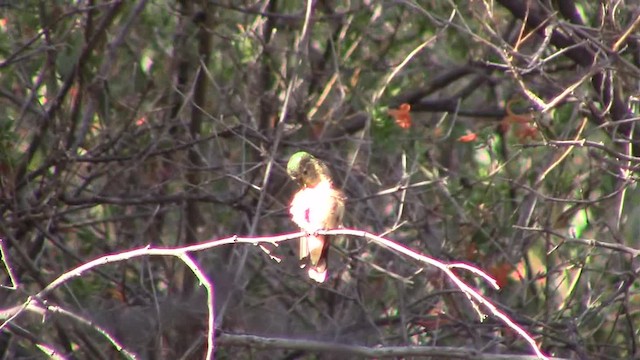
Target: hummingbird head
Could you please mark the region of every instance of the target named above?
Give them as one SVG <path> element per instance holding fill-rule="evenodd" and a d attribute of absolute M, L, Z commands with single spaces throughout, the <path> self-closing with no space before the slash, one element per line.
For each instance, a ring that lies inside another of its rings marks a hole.
<path fill-rule="evenodd" d="M 287 172 L 290 177 L 304 187 L 313 187 L 324 180 L 330 181 L 329 173 L 328 169 L 324 163 L 305 151 L 301 151 L 292 155 L 287 165 Z"/>

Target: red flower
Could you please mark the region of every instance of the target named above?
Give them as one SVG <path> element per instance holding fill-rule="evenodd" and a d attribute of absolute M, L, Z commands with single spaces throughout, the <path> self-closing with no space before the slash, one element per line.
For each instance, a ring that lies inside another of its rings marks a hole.
<path fill-rule="evenodd" d="M 388 114 L 394 118 L 396 123 L 399 127 L 403 129 L 407 129 L 411 127 L 412 123 L 410 112 L 411 106 L 407 103 L 402 103 L 398 109 L 389 109 Z"/>
<path fill-rule="evenodd" d="M 459 137 L 458 140 L 460 142 L 466 143 L 475 141 L 477 138 L 477 134 L 472 132 L 467 132 L 467 134 Z"/>

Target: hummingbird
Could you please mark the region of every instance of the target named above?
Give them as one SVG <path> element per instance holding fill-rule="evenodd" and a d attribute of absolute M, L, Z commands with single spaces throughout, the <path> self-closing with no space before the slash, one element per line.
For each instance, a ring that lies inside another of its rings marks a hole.
<path fill-rule="evenodd" d="M 299 239 L 299 257 L 302 268 L 308 266 L 308 276 L 319 283 L 324 282 L 327 276 L 327 262 L 331 236 L 317 234 L 316 231 L 334 229 L 342 225 L 345 197 L 342 191 L 335 188 L 327 165 L 307 152 L 301 151 L 292 155 L 287 164 L 287 174 L 300 185 L 300 189 L 293 197 L 290 208 L 291 219 L 307 234 Z"/>

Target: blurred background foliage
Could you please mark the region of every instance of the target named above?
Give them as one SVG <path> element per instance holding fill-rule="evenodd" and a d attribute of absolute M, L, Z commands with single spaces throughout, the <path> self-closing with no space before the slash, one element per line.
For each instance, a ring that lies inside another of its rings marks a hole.
<path fill-rule="evenodd" d="M 528 331 L 547 354 L 567 358 L 637 358 L 640 302 L 638 275 L 640 197 L 636 184 L 640 155 L 637 130 L 640 69 L 640 5 L 635 1 L 454 1 L 205 1 L 63 1 L 26 0 L 0 3 L 0 222 L 4 267 L 0 301 L 5 310 L 20 304 L 65 272 L 99 256 L 148 245 L 173 247 L 237 235 L 258 237 L 297 231 L 288 216 L 288 204 L 295 189 L 282 168 L 293 151 L 306 150 L 325 160 L 348 197 L 345 226 L 377 233 L 440 260 L 471 263 L 495 277 L 503 289 L 494 292 L 476 277 L 460 274 Z M 527 344 L 492 316 L 482 321 L 468 301 L 443 275 L 357 238 L 345 238 L 333 244 L 329 280 L 319 287 L 298 270 L 294 242 L 269 249 L 283 261 L 277 264 L 258 247 L 239 244 L 192 254 L 215 284 L 218 359 L 280 359 L 353 358 L 353 354 L 295 346 L 298 338 L 369 347 L 423 345 L 473 349 L 489 354 L 532 354 Z M 203 358 L 207 299 L 190 271 L 178 259 L 145 258 L 99 267 L 47 295 L 47 302 L 93 322 L 89 325 L 59 312 L 40 314 L 3 312 L 0 346 L 1 358 L 41 358 L 53 351 L 62 358 L 116 358 L 122 355 L 93 327 L 99 325 L 111 332 L 126 348 L 143 359 Z M 243 342 L 238 333 L 291 340 L 277 345 Z M 14 271 L 17 289 L 11 289 L 7 268 Z"/>

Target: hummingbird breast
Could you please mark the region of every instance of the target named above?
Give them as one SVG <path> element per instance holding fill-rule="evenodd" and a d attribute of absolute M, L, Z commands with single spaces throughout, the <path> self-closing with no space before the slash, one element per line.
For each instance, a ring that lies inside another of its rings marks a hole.
<path fill-rule="evenodd" d="M 292 201 L 290 211 L 293 221 L 303 230 L 309 233 L 314 233 L 320 230 L 331 229 L 339 226 L 343 215 L 342 197 L 340 192 L 331 187 L 331 183 L 329 181 L 320 183 L 314 187 L 308 187 L 301 190 L 295 195 Z"/>

